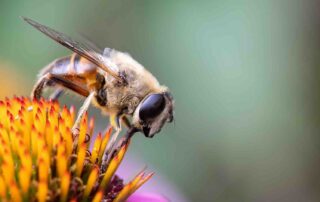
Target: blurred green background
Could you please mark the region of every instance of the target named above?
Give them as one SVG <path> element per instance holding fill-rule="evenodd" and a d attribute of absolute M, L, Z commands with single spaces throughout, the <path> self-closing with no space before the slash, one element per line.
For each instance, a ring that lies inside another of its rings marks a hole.
<path fill-rule="evenodd" d="M 0 96 L 29 95 L 37 73 L 41 68 L 57 57 L 70 54 L 68 50 L 55 43 L 20 20 L 18 16 L 27 16 L 76 37 L 80 34 L 87 36 L 101 47 L 107 46 L 130 53 L 157 77 L 161 83 L 166 85 L 171 89 L 176 101 L 176 124 L 168 126 L 152 139 L 145 138 L 141 135 L 136 136 L 131 147 L 132 152 L 170 181 L 189 201 L 320 201 L 320 143 L 319 132 L 320 111 L 319 106 L 320 24 L 319 4 L 315 1 L 290 0 L 286 1 L 223 0 L 193 1 L 170 1 L 98 0 L 94 1 L 74 0 L 45 1 L 41 0 L 18 1 L 0 0 Z M 76 103 L 79 107 L 81 100 L 66 96 L 62 103 Z M 107 118 L 101 117 L 98 121 L 102 127 L 106 125 Z M 92 114 L 99 112 L 91 109 Z"/>

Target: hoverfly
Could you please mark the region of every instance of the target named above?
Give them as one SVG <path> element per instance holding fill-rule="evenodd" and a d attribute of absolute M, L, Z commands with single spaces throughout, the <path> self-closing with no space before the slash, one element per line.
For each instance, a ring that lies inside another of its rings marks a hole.
<path fill-rule="evenodd" d="M 91 103 L 109 115 L 111 125 L 118 135 L 121 129 L 121 122 L 126 123 L 130 130 L 136 132 L 138 131 L 143 132 L 146 137 L 152 137 L 159 132 L 166 122 L 172 122 L 173 116 L 174 101 L 167 87 L 160 85 L 156 78 L 140 64 L 127 53 L 121 52 L 110 48 L 106 48 L 102 51 L 87 43 L 81 43 L 72 39 L 68 36 L 53 29 L 25 17 L 22 17 L 22 19 L 55 41 L 74 52 L 72 55 L 57 59 L 42 69 L 39 74 L 38 79 L 31 93 L 31 97 L 38 100 L 42 95 L 43 91 L 48 87 L 53 87 L 55 91 L 50 98 L 57 99 L 61 95 L 64 90 L 69 90 L 86 98 L 78 113 L 78 115 L 74 128 L 80 123 L 81 118 L 89 107 Z M 131 117 L 131 124 L 128 118 Z"/>

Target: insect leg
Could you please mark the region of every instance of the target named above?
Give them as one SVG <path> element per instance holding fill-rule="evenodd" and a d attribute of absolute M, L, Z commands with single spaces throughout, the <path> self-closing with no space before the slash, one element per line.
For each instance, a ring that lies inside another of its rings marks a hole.
<path fill-rule="evenodd" d="M 63 93 L 63 89 L 61 88 L 59 88 L 55 90 L 49 97 L 50 100 L 58 100 L 58 99 Z"/>
<path fill-rule="evenodd" d="M 134 133 L 139 132 L 136 128 L 131 125 L 129 120 L 125 115 L 121 115 L 115 113 L 110 115 L 110 122 L 113 128 L 117 129 L 116 130 L 111 139 L 106 149 L 106 152 L 104 153 L 102 167 L 104 168 L 123 145 L 127 144 L 129 140 L 130 140 Z M 124 124 L 128 129 L 128 130 L 125 135 L 119 140 L 117 146 L 116 144 L 116 140 L 118 136 L 121 131 L 121 123 L 125 123 Z"/>
<path fill-rule="evenodd" d="M 113 150 L 114 152 L 114 148 L 116 141 L 116 140 L 119 135 L 121 131 L 120 118 L 120 114 L 118 113 L 111 113 L 110 116 L 110 122 L 111 126 L 115 129 L 115 133 L 113 134 L 111 139 L 109 143 L 108 144 L 103 157 L 104 161 L 103 159 L 104 164 L 107 164 L 110 160 L 112 156 Z"/>
<path fill-rule="evenodd" d="M 130 127 L 127 131 L 125 135 L 119 140 L 117 146 L 111 150 L 112 149 L 106 150 L 103 157 L 102 166 L 103 172 L 105 172 L 106 166 L 114 156 L 118 153 L 122 146 L 123 146 L 129 142 L 131 138 L 135 133 L 139 131 L 138 129 L 134 127 Z"/>
<path fill-rule="evenodd" d="M 130 127 L 131 129 L 131 124 L 127 116 L 123 115 L 121 118 L 121 122 L 125 125 L 125 127 L 129 129 Z"/>
<path fill-rule="evenodd" d="M 111 126 L 115 129 L 115 132 L 112 137 L 106 151 L 111 151 L 113 148 L 116 140 L 121 131 L 120 119 L 120 115 L 117 113 L 111 113 L 110 116 L 110 122 Z"/>
<path fill-rule="evenodd" d="M 31 94 L 31 97 L 35 99 L 40 99 L 43 89 L 51 82 L 55 84 L 58 84 L 79 94 L 85 97 L 86 97 L 89 95 L 89 91 L 81 86 L 74 83 L 66 78 L 63 77 L 63 76 L 51 74 L 52 73 L 47 73 L 39 79 L 39 80 L 34 87 L 34 88 Z"/>
<path fill-rule="evenodd" d="M 81 107 L 78 112 L 77 118 L 73 126 L 72 131 L 74 131 L 78 128 L 79 128 L 80 123 L 85 113 L 88 109 L 95 95 L 95 92 L 91 92 L 87 97 L 85 101 Z"/>
<path fill-rule="evenodd" d="M 107 163 L 113 155 L 111 155 L 119 149 L 118 146 L 115 149 L 115 146 L 116 140 L 121 131 L 121 123 L 125 123 L 124 124 L 131 132 L 128 133 L 131 133 L 134 130 L 130 123 L 129 119 L 124 115 L 121 116 L 120 114 L 114 113 L 110 115 L 110 123 L 115 130 L 116 130 L 112 137 L 108 146 L 106 150 L 104 160 L 105 158 Z M 129 137 L 125 137 L 120 140 L 120 145 L 122 146 L 131 138 L 131 134 L 130 137 L 127 135 L 125 135 Z"/>
<path fill-rule="evenodd" d="M 48 80 L 48 78 L 46 77 L 41 77 L 35 85 L 33 89 L 31 94 L 31 98 L 39 100 L 42 94 L 43 89 Z"/>

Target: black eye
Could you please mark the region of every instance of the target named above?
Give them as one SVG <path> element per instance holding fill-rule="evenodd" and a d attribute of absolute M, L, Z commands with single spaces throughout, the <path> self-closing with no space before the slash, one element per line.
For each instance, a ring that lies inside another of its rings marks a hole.
<path fill-rule="evenodd" d="M 139 116 L 141 120 L 145 121 L 155 117 L 160 114 L 163 110 L 165 106 L 165 99 L 162 94 L 153 94 L 148 97 L 147 97 L 140 107 Z"/>

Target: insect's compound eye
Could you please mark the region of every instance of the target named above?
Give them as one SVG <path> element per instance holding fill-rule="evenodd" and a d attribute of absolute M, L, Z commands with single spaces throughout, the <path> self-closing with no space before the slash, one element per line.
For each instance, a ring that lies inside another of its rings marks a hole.
<path fill-rule="evenodd" d="M 165 99 L 162 94 L 152 94 L 146 98 L 143 102 L 140 108 L 139 112 L 139 116 L 141 120 L 146 121 L 151 119 L 155 117 L 161 113 L 165 107 Z"/>

